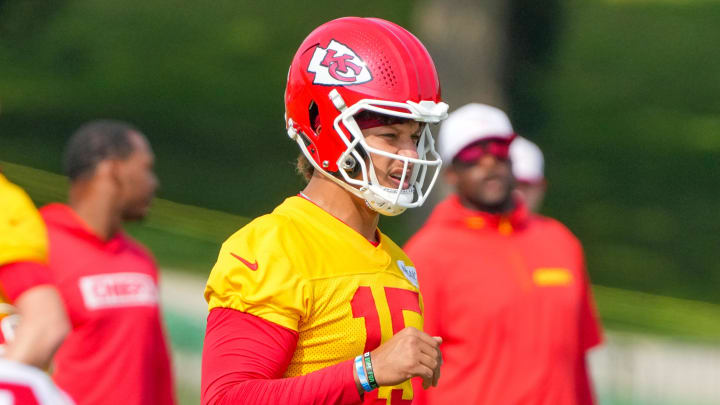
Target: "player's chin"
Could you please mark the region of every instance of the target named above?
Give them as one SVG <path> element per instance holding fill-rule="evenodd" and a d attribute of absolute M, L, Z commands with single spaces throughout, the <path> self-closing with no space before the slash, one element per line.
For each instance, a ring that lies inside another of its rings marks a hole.
<path fill-rule="evenodd" d="M 490 207 L 494 207 L 504 205 L 511 197 L 511 190 L 508 188 L 492 188 L 490 189 L 481 189 L 480 191 L 476 196 L 476 200 L 481 203 L 482 206 Z"/>

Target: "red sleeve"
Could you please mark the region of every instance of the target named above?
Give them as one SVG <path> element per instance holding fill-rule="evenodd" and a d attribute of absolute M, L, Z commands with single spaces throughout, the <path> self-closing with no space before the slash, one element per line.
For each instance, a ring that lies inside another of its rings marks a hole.
<path fill-rule="evenodd" d="M 587 367 L 587 360 L 584 353 L 578 356 L 576 367 L 576 374 L 577 388 L 576 386 L 577 404 L 592 405 L 596 403 L 595 401 L 593 389 Z"/>
<path fill-rule="evenodd" d="M 156 373 L 154 385 L 156 397 L 154 403 L 157 405 L 173 405 L 177 404 L 175 393 L 172 371 L 172 362 L 169 353 L 166 334 L 162 325 L 159 325 L 160 330 L 157 335 L 156 348 L 156 360 L 155 365 L 156 369 Z"/>
<path fill-rule="evenodd" d="M 578 354 L 576 362 L 576 377 L 577 385 L 576 389 L 577 397 L 577 403 L 591 405 L 596 403 L 587 363 L 587 351 L 592 348 L 598 345 L 602 342 L 602 330 L 597 313 L 587 274 L 584 267 L 584 258 L 583 261 L 582 270 L 584 275 L 579 322 L 580 334 L 580 338 Z"/>
<path fill-rule="evenodd" d="M 34 262 L 18 262 L 0 266 L 0 286 L 4 295 L 12 302 L 16 301 L 20 295 L 31 288 L 41 285 L 52 284 L 52 279 L 49 270 L 45 265 Z"/>
<path fill-rule="evenodd" d="M 587 278 L 587 273 L 583 270 L 585 277 L 581 300 L 580 317 L 579 321 L 580 333 L 580 352 L 584 355 L 586 351 L 598 345 L 602 342 L 602 330 L 598 316 L 589 281 Z"/>
<path fill-rule="evenodd" d="M 202 366 L 201 405 L 246 404 L 333 404 L 342 405 L 359 404 L 363 401 L 357 390 L 353 374 L 352 359 L 299 377 L 282 378 L 295 350 L 298 336 L 296 332 L 260 318 L 233 309 L 223 308 L 213 308 L 209 314 L 203 351 Z"/>

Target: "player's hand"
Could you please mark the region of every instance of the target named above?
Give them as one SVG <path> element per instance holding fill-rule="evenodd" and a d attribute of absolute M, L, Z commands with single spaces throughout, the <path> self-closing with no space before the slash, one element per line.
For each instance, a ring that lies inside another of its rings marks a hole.
<path fill-rule="evenodd" d="M 436 386 L 440 377 L 440 368 L 442 364 L 442 358 L 439 346 L 443 339 L 439 337 L 433 337 L 412 327 L 406 327 L 381 346 L 371 352 L 371 358 L 376 381 L 379 386 L 390 386 L 399 384 L 411 378 L 418 376 L 422 378 L 425 390 L 431 386 Z"/>

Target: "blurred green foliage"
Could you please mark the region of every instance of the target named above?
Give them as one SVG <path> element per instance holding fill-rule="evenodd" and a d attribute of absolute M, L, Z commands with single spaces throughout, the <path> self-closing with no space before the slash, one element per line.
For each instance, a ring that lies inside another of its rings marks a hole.
<path fill-rule="evenodd" d="M 715 45 L 720 34 L 720 1 L 565 1 L 564 28 L 558 37 L 552 59 L 525 63 L 512 83 L 512 118 L 518 130 L 537 142 L 546 154 L 549 189 L 544 211 L 569 225 L 584 243 L 591 275 L 595 283 L 662 294 L 720 302 L 720 263 L 717 259 L 720 191 L 718 187 L 720 150 L 720 48 Z"/>
<path fill-rule="evenodd" d="M 297 147 L 284 135 L 283 98 L 287 68 L 302 39 L 318 24 L 343 15 L 380 16 L 408 25 L 411 1 L 362 1 L 338 7 L 336 2 L 254 1 L 218 0 L 211 3 L 161 0 L 90 1 L 70 0 L 55 2 L 4 0 L 0 4 L 0 101 L 3 113 L 0 122 L 0 158 L 60 173 L 60 154 L 67 138 L 82 122 L 99 117 L 111 117 L 134 122 L 150 139 L 157 155 L 157 170 L 162 183 L 161 197 L 252 216 L 266 212 L 302 186 L 301 178 L 293 173 Z"/>

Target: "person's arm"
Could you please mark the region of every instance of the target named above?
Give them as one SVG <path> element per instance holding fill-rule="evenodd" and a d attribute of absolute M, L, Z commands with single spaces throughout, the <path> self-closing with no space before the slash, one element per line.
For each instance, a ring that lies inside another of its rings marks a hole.
<path fill-rule="evenodd" d="M 589 374 L 588 374 L 586 353 L 583 353 L 578 356 L 576 366 L 576 380 L 577 382 L 576 386 L 577 404 L 590 405 L 595 404 L 595 401 L 593 389 Z"/>
<path fill-rule="evenodd" d="M 289 404 L 312 403 L 335 404 L 360 404 L 362 399 L 357 389 L 350 362 L 344 362 L 300 377 L 282 378 L 294 352 L 298 336 L 296 332 L 260 318 L 232 309 L 215 307 L 209 314 L 203 351 L 201 401 L 202 405 L 245 404 Z"/>
<path fill-rule="evenodd" d="M 282 378 L 295 350 L 298 336 L 296 332 L 257 317 L 236 310 L 224 308 L 214 308 L 209 314 L 203 353 L 201 403 L 205 405 L 282 403 L 287 404 L 358 404 L 363 401 L 359 381 L 355 374 L 352 359 L 302 376 L 287 378 Z M 438 347 L 441 341 L 413 328 L 406 328 L 371 353 L 377 383 L 381 386 L 395 385 L 415 376 L 422 376 L 426 386 L 436 385 L 441 361 Z"/>
<path fill-rule="evenodd" d="M 5 355 L 7 359 L 43 368 L 48 366 L 53 355 L 70 329 L 63 302 L 56 288 L 50 284 L 47 268 L 42 264 L 31 262 L 21 262 L 0 266 L 0 283 L 6 296 L 15 306 L 20 317 L 20 321 L 13 340 L 7 344 L 7 350 Z"/>
<path fill-rule="evenodd" d="M 154 403 L 157 405 L 176 405 L 177 401 L 175 391 L 175 385 L 173 380 L 172 365 L 172 361 L 168 345 L 168 341 L 165 328 L 161 320 L 161 331 L 155 343 L 155 362 L 156 372 L 154 385 L 156 385 L 155 390 L 156 397 Z"/>

